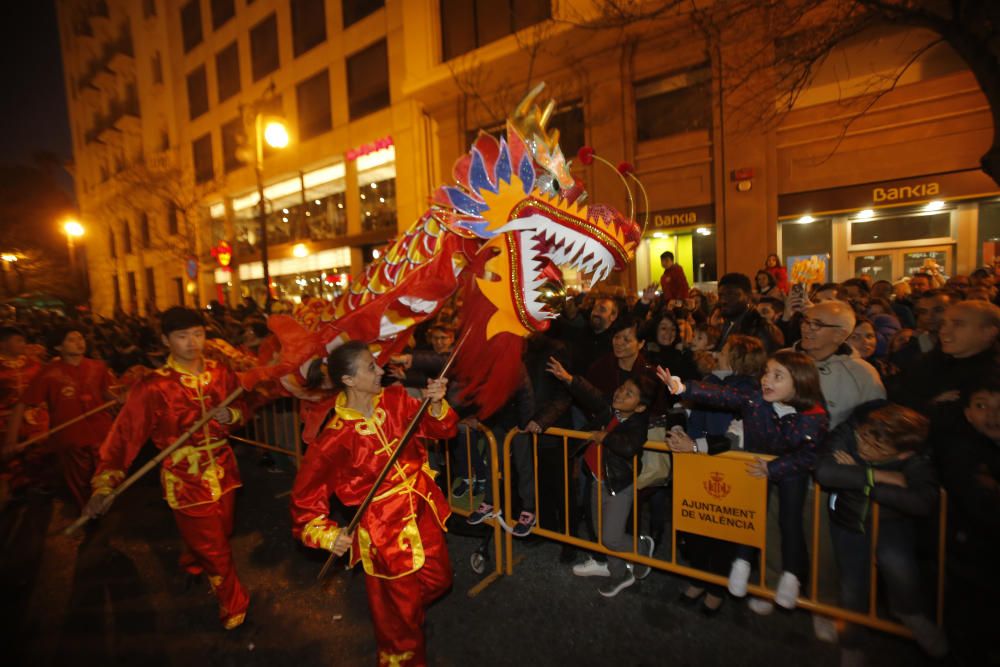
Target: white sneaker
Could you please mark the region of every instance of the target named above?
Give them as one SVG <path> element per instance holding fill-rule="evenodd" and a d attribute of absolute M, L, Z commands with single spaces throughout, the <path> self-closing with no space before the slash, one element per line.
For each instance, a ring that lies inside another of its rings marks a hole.
<path fill-rule="evenodd" d="M 748 606 L 755 614 L 763 616 L 771 614 L 774 610 L 774 603 L 766 599 L 753 597 L 748 602 Z"/>
<path fill-rule="evenodd" d="M 781 577 L 779 581 L 775 597 L 775 603 L 784 608 L 790 610 L 796 608 L 800 589 L 800 583 L 797 577 L 793 574 L 787 571 L 782 573 Z"/>
<path fill-rule="evenodd" d="M 902 623 L 912 631 L 915 640 L 924 652 L 934 658 L 943 658 L 948 652 L 948 643 L 945 633 L 928 618 L 922 614 L 908 615 L 899 614 Z"/>
<path fill-rule="evenodd" d="M 824 642 L 834 644 L 838 642 L 839 636 L 838 630 L 835 622 L 828 617 L 822 616 L 817 614 L 813 614 L 813 627 L 816 638 Z"/>
<path fill-rule="evenodd" d="M 589 556 L 585 562 L 573 566 L 572 570 L 574 575 L 578 576 L 587 577 L 594 576 L 609 577 L 610 573 L 606 562 L 602 563 L 597 561 Z"/>
<path fill-rule="evenodd" d="M 741 598 L 746 596 L 748 588 L 748 584 L 751 568 L 750 563 L 743 559 L 734 559 L 728 579 L 728 591 L 735 597 Z"/>

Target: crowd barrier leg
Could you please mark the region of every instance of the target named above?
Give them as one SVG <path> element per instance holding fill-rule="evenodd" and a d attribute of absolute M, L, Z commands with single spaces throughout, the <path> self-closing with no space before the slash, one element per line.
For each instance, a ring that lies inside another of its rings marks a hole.
<path fill-rule="evenodd" d="M 486 523 L 491 524 L 493 535 L 493 545 L 495 565 L 493 571 L 482 579 L 467 592 L 468 597 L 475 597 L 504 575 L 504 558 L 505 554 L 501 533 L 503 532 L 499 520 L 495 519 L 487 519 Z M 498 448 L 495 436 L 491 431 L 480 424 L 479 429 L 486 439 L 490 458 L 490 483 L 495 505 L 499 507 L 501 469 L 498 463 Z M 470 435 L 467 439 L 467 444 L 471 443 L 471 430 Z M 471 471 L 471 453 L 470 451 L 469 466 Z M 473 490 L 470 488 L 469 495 L 471 500 Z"/>

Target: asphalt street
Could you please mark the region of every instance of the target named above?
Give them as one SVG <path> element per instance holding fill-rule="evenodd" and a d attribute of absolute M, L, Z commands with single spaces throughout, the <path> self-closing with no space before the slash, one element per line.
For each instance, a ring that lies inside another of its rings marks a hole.
<path fill-rule="evenodd" d="M 130 490 L 104 519 L 76 538 L 56 534 L 73 520 L 73 510 L 60 498 L 32 496 L 0 513 L 0 583 L 3 593 L 2 642 L 13 665 L 136 665 L 147 667 L 286 665 L 297 667 L 375 665 L 374 640 L 367 609 L 362 572 L 337 568 L 322 585 L 315 582 L 325 554 L 305 549 L 291 539 L 286 494 L 294 478 L 290 472 L 272 473 L 259 466 L 257 453 L 243 450 L 239 455 L 244 484 L 238 499 L 236 529 L 232 544 L 240 577 L 253 596 L 246 625 L 232 632 L 222 631 L 216 616 L 216 606 L 205 579 L 192 580 L 180 574 L 176 564 L 182 545 L 154 474 Z M 438 666 L 577 665 L 582 667 L 612 665 L 838 665 L 838 649 L 813 637 L 811 617 L 801 610 L 757 617 L 739 600 L 729 600 L 719 615 L 708 618 L 675 602 L 683 582 L 659 571 L 610 600 L 596 593 L 600 580 L 577 578 L 559 559 L 559 545 L 535 539 L 518 544 L 519 561 L 513 576 L 501 578 L 473 598 L 466 593 L 481 579 L 468 564 L 481 540 L 452 533 L 448 541 L 455 573 L 453 590 L 428 611 L 429 664 Z M 874 633 L 867 651 L 872 665 L 924 665 L 923 656 L 912 642 Z"/>

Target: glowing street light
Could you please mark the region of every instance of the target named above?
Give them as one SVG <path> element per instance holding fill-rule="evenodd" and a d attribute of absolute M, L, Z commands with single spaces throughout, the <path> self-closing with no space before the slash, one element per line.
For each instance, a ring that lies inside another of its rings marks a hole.
<path fill-rule="evenodd" d="M 0 254 L 0 261 L 7 263 L 14 263 L 18 261 L 17 255 L 9 253 Z"/>
<path fill-rule="evenodd" d="M 63 228 L 69 239 L 78 238 L 84 235 L 84 228 L 80 222 L 74 219 L 70 219 L 64 222 Z"/>
<path fill-rule="evenodd" d="M 263 133 L 264 140 L 271 148 L 282 149 L 289 145 L 290 139 L 287 126 L 282 122 L 274 119 L 270 119 L 265 122 Z"/>

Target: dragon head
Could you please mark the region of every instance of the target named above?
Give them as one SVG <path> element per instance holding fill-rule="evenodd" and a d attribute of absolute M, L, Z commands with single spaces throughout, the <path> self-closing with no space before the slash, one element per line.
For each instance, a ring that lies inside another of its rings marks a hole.
<path fill-rule="evenodd" d="M 497 310 L 490 318 L 486 333 L 488 340 L 501 331 L 521 336 L 547 329 L 554 314 L 548 308 L 543 297 L 545 289 L 564 286 L 561 267 L 569 267 L 591 276 L 591 285 L 607 277 L 614 270 L 621 270 L 632 260 L 640 235 L 639 225 L 609 206 L 583 204 L 587 194 L 569 171 L 569 165 L 558 146 L 558 131 L 546 132 L 544 125 L 555 103 L 550 103 L 544 112 L 529 105 L 542 86 L 537 87 L 518 107 L 514 117 L 508 121 L 506 138 L 496 139 L 482 132 L 468 153 L 457 161 L 453 172 L 458 185 L 440 187 L 434 195 L 435 217 L 457 234 L 482 241 L 477 255 L 482 262 L 477 281 L 479 290 Z"/>

